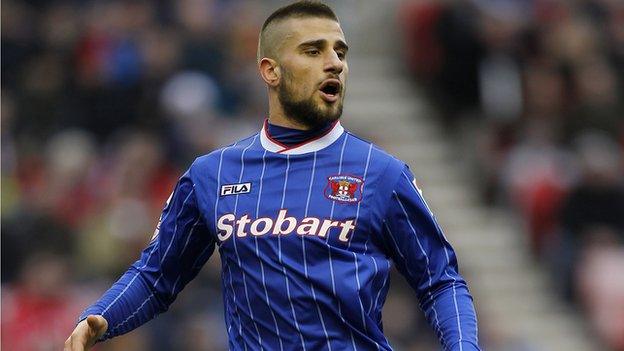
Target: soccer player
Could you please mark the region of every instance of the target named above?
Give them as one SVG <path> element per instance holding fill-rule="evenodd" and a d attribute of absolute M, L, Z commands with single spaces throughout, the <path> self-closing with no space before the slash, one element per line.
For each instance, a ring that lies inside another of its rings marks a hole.
<path fill-rule="evenodd" d="M 268 88 L 269 116 L 258 133 L 197 159 L 181 177 L 165 206 L 153 238 L 138 260 L 96 303 L 86 309 L 65 345 L 65 350 L 87 350 L 96 342 L 129 332 L 166 310 L 186 284 L 193 279 L 218 246 L 221 258 L 226 326 L 231 350 L 392 350 L 383 333 L 381 312 L 389 286 L 388 276 L 394 263 L 415 291 L 421 307 L 445 350 L 478 350 L 476 315 L 466 283 L 458 272 L 456 257 L 425 201 L 407 165 L 370 143 L 346 131 L 339 122 L 346 90 L 348 46 L 338 20 L 330 8 L 321 3 L 301 1 L 279 9 L 269 16 L 262 28 L 258 48 L 258 70 Z"/>

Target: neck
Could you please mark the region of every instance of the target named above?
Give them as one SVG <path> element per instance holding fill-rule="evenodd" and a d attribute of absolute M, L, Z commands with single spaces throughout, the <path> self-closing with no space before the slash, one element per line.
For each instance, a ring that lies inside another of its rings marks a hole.
<path fill-rule="evenodd" d="M 268 120 L 270 124 L 282 127 L 306 131 L 311 129 L 310 127 L 300 124 L 289 118 L 282 113 L 281 114 L 277 113 L 270 113 Z"/>
<path fill-rule="evenodd" d="M 282 106 L 276 93 L 269 92 L 269 117 L 268 119 L 271 124 L 287 128 L 302 130 L 310 130 L 311 128 L 305 125 L 299 123 L 288 117 L 284 111 Z"/>
<path fill-rule="evenodd" d="M 319 137 L 326 134 L 334 127 L 335 123 L 329 122 L 318 128 L 305 130 L 288 127 L 281 125 L 275 125 L 272 121 L 268 120 L 265 126 L 267 134 L 274 140 L 283 145 L 288 146 L 298 145 Z"/>

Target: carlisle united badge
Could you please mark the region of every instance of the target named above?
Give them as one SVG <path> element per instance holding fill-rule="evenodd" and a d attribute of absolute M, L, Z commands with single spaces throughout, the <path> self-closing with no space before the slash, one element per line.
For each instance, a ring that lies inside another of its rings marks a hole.
<path fill-rule="evenodd" d="M 328 177 L 328 183 L 324 191 L 324 195 L 331 200 L 344 203 L 356 203 L 362 200 L 362 192 L 363 180 L 359 177 L 348 175 L 336 175 Z"/>

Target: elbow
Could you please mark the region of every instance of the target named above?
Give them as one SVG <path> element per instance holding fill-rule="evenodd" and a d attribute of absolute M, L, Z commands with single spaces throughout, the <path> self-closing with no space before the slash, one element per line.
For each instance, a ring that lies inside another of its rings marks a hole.
<path fill-rule="evenodd" d="M 441 279 L 421 290 L 418 297 L 422 308 L 426 311 L 426 307 L 435 301 L 449 295 L 461 295 L 469 297 L 472 302 L 472 298 L 469 292 L 466 282 L 460 278 L 452 279 L 444 277 L 448 279 Z"/>
<path fill-rule="evenodd" d="M 160 313 L 167 311 L 169 306 L 175 298 L 172 294 L 168 293 L 172 290 L 166 288 L 166 284 L 163 280 L 163 274 L 159 271 L 151 271 L 139 268 L 134 265 L 130 268 L 137 273 L 137 278 L 145 289 L 153 296 L 152 299 L 159 314 Z"/>

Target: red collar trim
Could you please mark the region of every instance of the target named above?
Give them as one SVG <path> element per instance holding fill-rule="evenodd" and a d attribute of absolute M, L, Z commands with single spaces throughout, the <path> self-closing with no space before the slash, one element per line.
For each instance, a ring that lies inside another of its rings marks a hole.
<path fill-rule="evenodd" d="M 265 119 L 261 133 L 261 142 L 264 148 L 275 153 L 286 154 L 298 154 L 317 151 L 326 147 L 340 137 L 344 130 L 344 129 L 337 119 L 328 130 L 322 134 L 298 144 L 289 146 L 282 143 L 272 137 L 268 131 L 268 119 Z"/>

